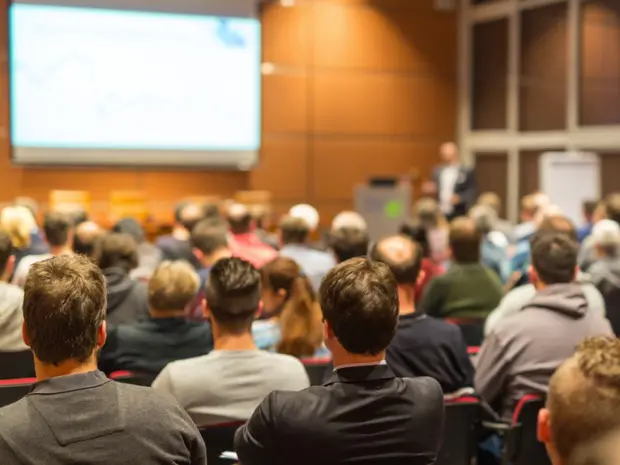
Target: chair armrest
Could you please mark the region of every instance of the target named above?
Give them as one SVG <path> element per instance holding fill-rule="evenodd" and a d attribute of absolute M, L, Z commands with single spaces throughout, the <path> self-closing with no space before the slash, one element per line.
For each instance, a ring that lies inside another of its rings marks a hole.
<path fill-rule="evenodd" d="M 494 431 L 498 433 L 504 433 L 511 430 L 512 426 L 511 424 L 500 422 L 493 422 L 483 421 L 482 426 L 487 429 Z"/>

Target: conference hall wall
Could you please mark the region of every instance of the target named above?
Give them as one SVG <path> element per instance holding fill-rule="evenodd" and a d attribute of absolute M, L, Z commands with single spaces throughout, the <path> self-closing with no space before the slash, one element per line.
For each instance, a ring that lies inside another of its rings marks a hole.
<path fill-rule="evenodd" d="M 154 217 L 160 221 L 169 221 L 174 200 L 187 195 L 219 195 L 227 197 L 242 189 L 264 189 L 273 192 L 276 211 L 280 213 L 296 202 L 309 201 L 325 212 L 325 222 L 338 211 L 352 206 L 352 188 L 372 175 L 398 175 L 416 173 L 422 178 L 427 176 L 436 160 L 437 147 L 441 141 L 454 137 L 456 110 L 456 12 L 435 12 L 432 0 L 300 0 L 288 8 L 276 3 L 262 5 L 263 39 L 263 139 L 260 166 L 250 173 L 202 170 L 41 168 L 12 167 L 8 135 L 7 0 L 0 0 L 0 47 L 5 58 L 0 74 L 1 101 L 0 106 L 0 202 L 7 202 L 17 195 L 27 195 L 45 204 L 51 189 L 87 190 L 91 192 L 93 215 L 99 218 L 107 217 L 109 191 L 117 189 L 146 190 Z"/>

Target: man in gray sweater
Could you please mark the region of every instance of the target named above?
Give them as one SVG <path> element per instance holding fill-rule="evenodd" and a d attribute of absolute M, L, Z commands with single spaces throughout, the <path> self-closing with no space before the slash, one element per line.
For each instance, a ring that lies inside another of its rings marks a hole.
<path fill-rule="evenodd" d="M 106 340 L 105 318 L 106 298 L 105 277 L 88 258 L 76 255 L 55 257 L 32 265 L 25 283 L 24 310 L 24 341 L 33 350 L 37 382 L 30 394 L 15 403 L 0 409 L 0 462 L 4 465 L 28 465 L 33 464 L 60 465 L 69 463 L 90 464 L 170 464 L 203 465 L 207 463 L 205 446 L 198 431 L 182 408 L 171 398 L 157 393 L 151 389 L 114 382 L 97 370 L 96 353 Z"/>
<path fill-rule="evenodd" d="M 475 382 L 476 389 L 483 399 L 500 411 L 504 418 L 510 418 L 519 399 L 527 394 L 546 394 L 550 377 L 565 359 L 571 356 L 575 349 L 584 338 L 596 336 L 614 336 L 610 325 L 604 316 L 590 308 L 580 285 L 573 282 L 577 271 L 578 244 L 564 233 L 546 233 L 537 233 L 532 240 L 532 265 L 530 269 L 530 278 L 536 289 L 536 295 L 519 313 L 500 322 L 489 334 L 483 344 L 478 360 Z"/>

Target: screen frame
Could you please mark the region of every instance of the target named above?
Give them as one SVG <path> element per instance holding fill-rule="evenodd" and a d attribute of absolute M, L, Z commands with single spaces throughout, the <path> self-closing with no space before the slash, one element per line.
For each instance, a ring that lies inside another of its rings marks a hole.
<path fill-rule="evenodd" d="M 8 113 L 7 136 L 10 147 L 11 164 L 15 166 L 64 169 L 69 168 L 117 168 L 121 169 L 142 168 L 163 168 L 181 171 L 202 168 L 217 171 L 250 171 L 260 163 L 263 140 L 262 122 L 263 88 L 261 66 L 262 62 L 263 32 L 259 16 L 258 4 L 253 0 L 223 0 L 210 3 L 208 10 L 204 1 L 185 0 L 172 2 L 165 0 L 159 1 L 150 0 L 139 8 L 140 0 L 106 0 L 107 5 L 99 4 L 97 0 L 9 0 L 7 7 L 7 67 Z M 258 88 L 258 148 L 254 150 L 220 150 L 132 149 L 121 148 L 116 149 L 44 147 L 21 147 L 13 144 L 13 112 L 12 45 L 13 29 L 11 9 L 18 4 L 126 11 L 153 12 L 202 16 L 227 16 L 237 18 L 257 19 L 259 27 Z M 246 6 L 250 4 L 254 7 L 237 10 L 227 9 L 222 6 Z M 17 157 L 16 153 L 19 149 L 34 152 L 28 156 Z M 53 156 L 54 152 L 62 152 L 65 157 L 60 159 Z M 237 154 L 239 159 L 229 160 L 231 154 Z M 200 157 L 207 157 L 208 162 L 204 162 Z M 186 9 L 179 9 L 185 2 Z M 89 156 L 79 155 L 89 152 Z M 128 162 L 119 161 L 130 158 Z"/>

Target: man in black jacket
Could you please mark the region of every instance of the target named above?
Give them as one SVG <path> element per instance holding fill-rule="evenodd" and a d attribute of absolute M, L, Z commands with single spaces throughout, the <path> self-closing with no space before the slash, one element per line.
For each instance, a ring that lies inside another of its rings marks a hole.
<path fill-rule="evenodd" d="M 443 427 L 443 394 L 438 383 L 430 378 L 398 379 L 385 363 L 385 351 L 394 335 L 398 321 L 398 294 L 396 280 L 386 265 L 358 258 L 344 262 L 327 273 L 320 288 L 320 301 L 325 321 L 326 344 L 333 354 L 335 370 L 328 382 L 321 386 L 314 386 L 300 392 L 273 392 L 262 402 L 246 425 L 237 430 L 235 448 L 243 465 L 316 465 L 362 464 L 385 465 L 427 465 L 435 463 Z"/>
<path fill-rule="evenodd" d="M 371 260 L 384 263 L 390 268 L 398 284 L 400 318 L 396 335 L 388 347 L 386 359 L 388 364 L 397 376 L 409 377 L 428 376 L 438 381 L 446 394 L 454 393 L 464 388 L 473 388 L 474 370 L 460 329 L 454 325 L 415 311 L 415 289 L 417 281 L 422 278 L 421 271 L 422 251 L 420 245 L 404 236 L 392 236 L 380 240 L 370 251 Z"/>

